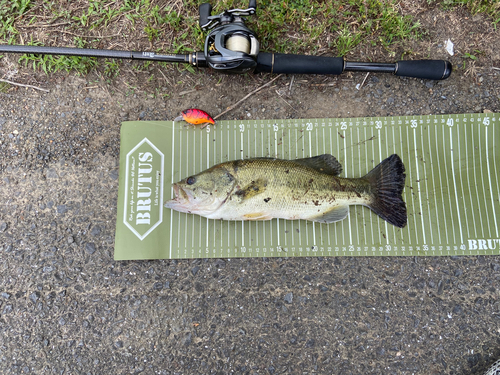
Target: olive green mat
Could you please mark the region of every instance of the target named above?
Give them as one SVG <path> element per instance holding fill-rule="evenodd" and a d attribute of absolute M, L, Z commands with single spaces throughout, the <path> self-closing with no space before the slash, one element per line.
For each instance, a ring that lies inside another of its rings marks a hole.
<path fill-rule="evenodd" d="M 362 118 L 222 121 L 205 129 L 186 127 L 181 123 L 132 121 L 122 123 L 119 181 L 118 209 L 114 257 L 118 260 L 150 259 L 321 256 L 344 256 L 485 255 L 500 254 L 499 218 L 500 210 L 500 115 L 491 113 Z M 350 206 L 350 215 L 345 220 L 330 224 L 285 220 L 232 222 L 207 219 L 199 216 L 176 212 L 162 206 L 173 196 L 172 183 L 224 161 L 256 157 L 301 158 L 323 154 L 333 154 L 343 165 L 342 177 L 358 177 L 364 175 L 385 158 L 394 153 L 400 156 L 406 166 L 406 182 L 403 195 L 408 211 L 408 224 L 403 230 L 388 224 L 366 207 Z"/>

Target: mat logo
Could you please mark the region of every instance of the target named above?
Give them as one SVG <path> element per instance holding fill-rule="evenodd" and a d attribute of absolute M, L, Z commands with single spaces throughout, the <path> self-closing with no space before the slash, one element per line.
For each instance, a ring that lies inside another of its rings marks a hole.
<path fill-rule="evenodd" d="M 163 184 L 164 156 L 154 144 L 146 138 L 145 138 L 129 151 L 126 157 L 125 180 L 124 211 L 123 222 L 141 241 L 145 238 L 162 222 L 163 216 Z"/>
<path fill-rule="evenodd" d="M 497 245 L 499 249 L 500 247 L 500 239 L 470 239 L 468 240 L 469 250 L 493 250 L 497 249 Z"/>

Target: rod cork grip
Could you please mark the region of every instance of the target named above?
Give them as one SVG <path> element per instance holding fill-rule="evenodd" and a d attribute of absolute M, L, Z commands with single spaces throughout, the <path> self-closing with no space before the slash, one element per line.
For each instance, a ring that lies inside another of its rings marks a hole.
<path fill-rule="evenodd" d="M 209 21 L 208 17 L 210 16 L 212 11 L 212 7 L 210 3 L 202 3 L 199 7 L 199 17 L 200 15 L 199 24 L 202 29 L 205 25 L 207 25 Z"/>
<path fill-rule="evenodd" d="M 257 66 L 255 72 L 257 73 L 262 72 L 283 74 L 327 74 L 340 75 L 344 69 L 344 61 L 342 57 L 331 57 L 313 56 L 273 53 L 259 53 L 257 57 Z"/>
<path fill-rule="evenodd" d="M 452 65 L 449 61 L 441 60 L 409 60 L 405 61 L 398 61 L 396 64 L 395 76 L 399 76 L 412 77 L 417 78 L 435 80 L 442 80 L 448 78 L 452 71 Z"/>

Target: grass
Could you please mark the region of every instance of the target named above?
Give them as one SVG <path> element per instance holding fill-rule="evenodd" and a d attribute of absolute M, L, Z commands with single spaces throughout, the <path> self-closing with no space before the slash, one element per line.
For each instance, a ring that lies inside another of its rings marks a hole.
<path fill-rule="evenodd" d="M 427 0 L 428 4 L 436 4 L 440 5 L 444 9 L 452 9 L 456 7 L 466 7 L 470 11 L 472 15 L 479 13 L 483 13 L 489 15 L 493 20 L 494 25 L 500 22 L 500 1 L 496 0 Z"/>
<path fill-rule="evenodd" d="M 263 2 L 263 9 L 256 27 L 259 35 L 263 41 L 263 48 L 280 52 L 304 52 L 315 53 L 322 49 L 337 49 L 337 55 L 344 56 L 361 44 L 367 44 L 372 46 L 381 45 L 385 47 L 394 46 L 408 39 L 420 38 L 423 32 L 419 24 L 410 17 L 398 13 L 398 2 L 394 0 L 381 1 L 377 0 L 350 0 L 346 1 L 330 0 L 319 2 L 308 0 L 276 1 L 268 0 Z M 333 36 L 330 40 L 324 39 L 329 33 Z M 293 45 L 289 41 L 296 36 Z M 284 26 L 277 28 L 276 23 Z"/>
<path fill-rule="evenodd" d="M 191 51 L 202 50 L 205 36 L 198 26 L 198 5 L 206 0 L 178 0 L 165 3 L 154 0 L 0 0 L 0 44 L 23 44 L 148 51 L 160 53 L 187 53 Z M 402 15 L 398 0 L 262 0 L 258 2 L 257 15 L 248 18 L 247 26 L 256 32 L 261 43 L 261 50 L 288 53 L 344 55 L 363 48 L 382 48 L 394 55 L 394 51 L 404 49 L 406 42 L 423 37 L 425 33 L 420 24 L 408 15 Z M 84 57 L 24 55 L 19 58 L 19 63 L 47 73 L 62 71 L 72 71 L 82 75 L 98 67 L 107 78 L 119 76 L 123 62 Z M 472 13 L 485 12 L 497 23 L 500 19 L 500 5 L 498 1 L 486 0 L 423 0 L 430 6 L 439 6 L 446 10 L 460 6 L 467 7 Z M 247 1 L 222 0 L 212 4 L 214 15 L 226 9 L 247 7 Z M 135 63 L 134 69 L 148 70 L 148 63 Z M 193 69 L 188 65 L 182 65 L 177 69 Z M 172 69 L 172 65 L 165 66 Z"/>

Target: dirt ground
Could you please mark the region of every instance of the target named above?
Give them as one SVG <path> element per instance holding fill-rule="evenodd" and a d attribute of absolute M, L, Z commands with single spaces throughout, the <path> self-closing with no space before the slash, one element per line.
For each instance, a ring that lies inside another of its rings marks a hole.
<path fill-rule="evenodd" d="M 134 73 L 131 61 L 112 83 L 101 82 L 97 73 L 84 77 L 68 74 L 44 75 L 21 69 L 10 79 L 48 89 L 49 93 L 14 85 L 0 96 L 0 368 L 4 374 L 102 374 L 106 373 L 187 374 L 480 374 L 500 356 L 500 256 L 476 257 L 281 258 L 114 262 L 113 258 L 121 122 L 127 120 L 172 120 L 181 110 L 195 106 L 216 115 L 271 79 L 272 75 L 225 76 L 206 70 L 193 74 L 173 68 L 163 72 L 152 66 L 155 79 L 148 82 L 149 73 Z M 431 32 L 424 41 L 414 42 L 412 58 L 449 59 L 456 68 L 448 80 L 430 81 L 376 74 L 352 73 L 335 77 L 317 76 L 282 76 L 220 119 L 362 117 L 457 113 L 500 112 L 500 37 L 485 16 L 470 16 L 464 9 L 452 12 L 426 12 L 416 15 Z M 391 60 L 382 51 L 363 51 L 347 58 L 360 61 L 369 57 Z M 455 56 L 449 56 L 443 46 L 448 37 L 455 42 Z M 1 60 L 3 73 L 13 70 L 11 55 Z M 481 50 L 479 61 L 463 57 Z M 355 87 L 366 79 L 360 90 Z"/>

